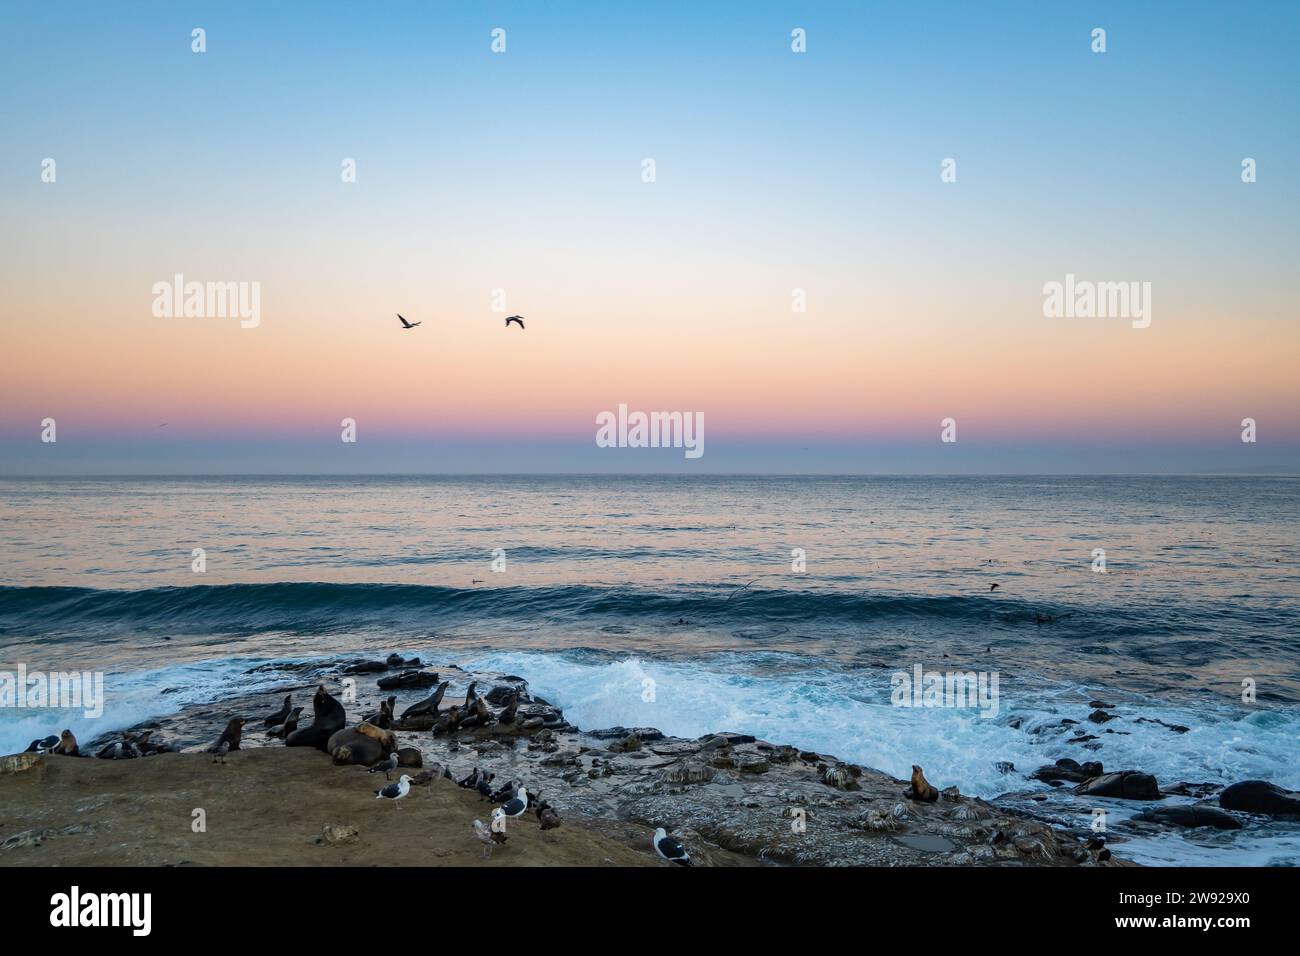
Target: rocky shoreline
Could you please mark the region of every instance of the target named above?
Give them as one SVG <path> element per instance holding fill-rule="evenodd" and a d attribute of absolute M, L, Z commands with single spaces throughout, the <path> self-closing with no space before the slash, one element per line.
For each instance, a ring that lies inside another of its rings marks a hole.
<path fill-rule="evenodd" d="M 117 763 L 143 752 L 203 754 L 232 719 L 245 718 L 233 749 L 285 748 L 326 751 L 336 766 L 369 765 L 393 752 L 417 789 L 445 791 L 465 778 L 491 775 L 490 790 L 501 790 L 512 780 L 559 813 L 564 825 L 555 835 L 607 833 L 635 852 L 638 834 L 647 860 L 656 863 L 647 837 L 663 825 L 687 847 L 696 864 L 733 865 L 748 863 L 837 866 L 1124 865 L 1121 837 L 1113 857 L 1103 838 L 968 796 L 941 779 L 933 801 L 909 799 L 908 782 L 828 756 L 725 731 L 690 740 L 668 737 L 653 728 L 580 729 L 567 722 L 561 709 L 530 693 L 524 677 L 429 667 L 393 654 L 385 661 L 348 659 L 275 666 L 286 681 L 278 690 L 194 707 L 85 744 L 81 755 L 101 755 Z M 1063 760 L 1037 771 L 1036 778 L 1086 797 L 1158 800 L 1162 795 L 1153 777 L 1133 771 L 1106 773 L 1100 765 Z M 1262 812 L 1260 806 L 1287 813 L 1300 806 L 1294 796 L 1256 782 L 1232 796 L 1235 806 L 1154 807 L 1141 825 L 1229 827 L 1242 825 L 1233 812 Z M 475 813 L 487 820 L 494 804 L 472 790 L 456 788 L 467 805 L 460 813 L 461 840 L 475 847 L 468 827 Z M 298 728 L 268 727 L 264 718 L 283 708 L 285 695 L 303 711 Z M 0 821 L 0 847 L 22 821 Z M 431 711 L 426 701 L 440 686 L 444 694 Z M 511 827 L 535 830 L 530 806 L 528 821 Z M 509 864 L 508 847 L 492 858 Z M 242 752 L 203 760 L 243 758 Z M 556 857 L 555 865 L 585 861 Z M 0 774 L 1 787 L 18 774 Z"/>

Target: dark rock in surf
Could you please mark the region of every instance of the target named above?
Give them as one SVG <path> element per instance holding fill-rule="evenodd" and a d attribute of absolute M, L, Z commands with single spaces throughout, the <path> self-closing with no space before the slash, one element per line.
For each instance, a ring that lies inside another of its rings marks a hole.
<path fill-rule="evenodd" d="M 1102 774 L 1088 780 L 1074 789 L 1075 793 L 1079 795 L 1137 800 L 1157 800 L 1162 798 L 1156 778 L 1152 775 L 1132 770 Z"/>
<path fill-rule="evenodd" d="M 1242 829 L 1242 823 L 1230 814 L 1217 808 L 1206 806 L 1169 806 L 1150 809 L 1136 815 L 1133 819 L 1188 828 L 1209 827 L 1224 830 Z"/>
<path fill-rule="evenodd" d="M 1288 818 L 1300 818 L 1300 794 L 1286 790 L 1268 782 L 1257 780 L 1251 780 L 1232 784 L 1223 790 L 1219 798 L 1220 806 L 1225 809 Z"/>
<path fill-rule="evenodd" d="M 412 670 L 402 672 L 401 674 L 382 678 L 377 682 L 379 688 L 384 690 L 403 689 L 420 689 L 432 687 L 439 683 L 439 675 L 434 672 L 418 671 Z"/>

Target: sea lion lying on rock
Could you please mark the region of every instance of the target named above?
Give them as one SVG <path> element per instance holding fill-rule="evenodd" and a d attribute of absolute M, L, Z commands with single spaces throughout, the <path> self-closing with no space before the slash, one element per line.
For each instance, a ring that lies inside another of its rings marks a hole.
<path fill-rule="evenodd" d="M 346 714 L 343 705 L 329 694 L 322 683 L 313 698 L 314 722 L 307 727 L 298 729 L 286 736 L 286 746 L 307 746 L 328 752 L 329 738 L 346 724 Z"/>
<path fill-rule="evenodd" d="M 367 722 L 362 722 L 354 727 L 342 729 L 334 733 L 328 740 L 326 749 L 337 764 L 358 764 L 369 766 L 382 760 L 395 750 L 397 743 L 395 734 Z"/>

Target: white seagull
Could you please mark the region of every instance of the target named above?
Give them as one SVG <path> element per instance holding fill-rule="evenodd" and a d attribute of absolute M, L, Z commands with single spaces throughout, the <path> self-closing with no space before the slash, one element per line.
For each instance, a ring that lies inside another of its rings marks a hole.
<path fill-rule="evenodd" d="M 392 783 L 376 791 L 377 799 L 387 799 L 395 802 L 405 797 L 409 793 L 411 779 L 408 775 L 402 774 L 396 783 Z"/>
<path fill-rule="evenodd" d="M 652 839 L 652 844 L 658 856 L 668 862 L 683 866 L 693 866 L 686 849 L 674 838 L 668 835 L 663 827 L 656 829 Z"/>
<path fill-rule="evenodd" d="M 514 797 L 508 800 L 494 812 L 494 816 L 498 814 L 511 819 L 522 816 L 527 811 L 528 801 L 526 789 L 521 785 L 515 793 Z"/>

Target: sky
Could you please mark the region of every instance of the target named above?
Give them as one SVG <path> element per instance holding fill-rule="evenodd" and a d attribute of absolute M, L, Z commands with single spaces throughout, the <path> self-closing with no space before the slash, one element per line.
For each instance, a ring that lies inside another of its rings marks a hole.
<path fill-rule="evenodd" d="M 7 4 L 0 9 L 0 475 L 354 472 L 1300 473 L 1300 319 L 1292 286 L 1300 251 L 1300 5 L 1292 3 L 340 4 Z M 619 406 L 703 415 L 706 452 L 596 446 L 596 416 Z M 1044 286 L 1067 278 L 1151 289 L 1146 319 L 1044 315 Z M 260 306 L 255 327 L 236 316 L 158 315 L 156 284 L 184 281 L 257 284 Z M 342 442 L 342 420 L 355 420 L 356 442 Z M 1242 442 L 1243 419 L 1255 420 L 1256 442 Z M 206 52 L 193 52 L 193 29 L 205 30 Z M 804 30 L 806 52 L 792 51 L 793 30 Z"/>

